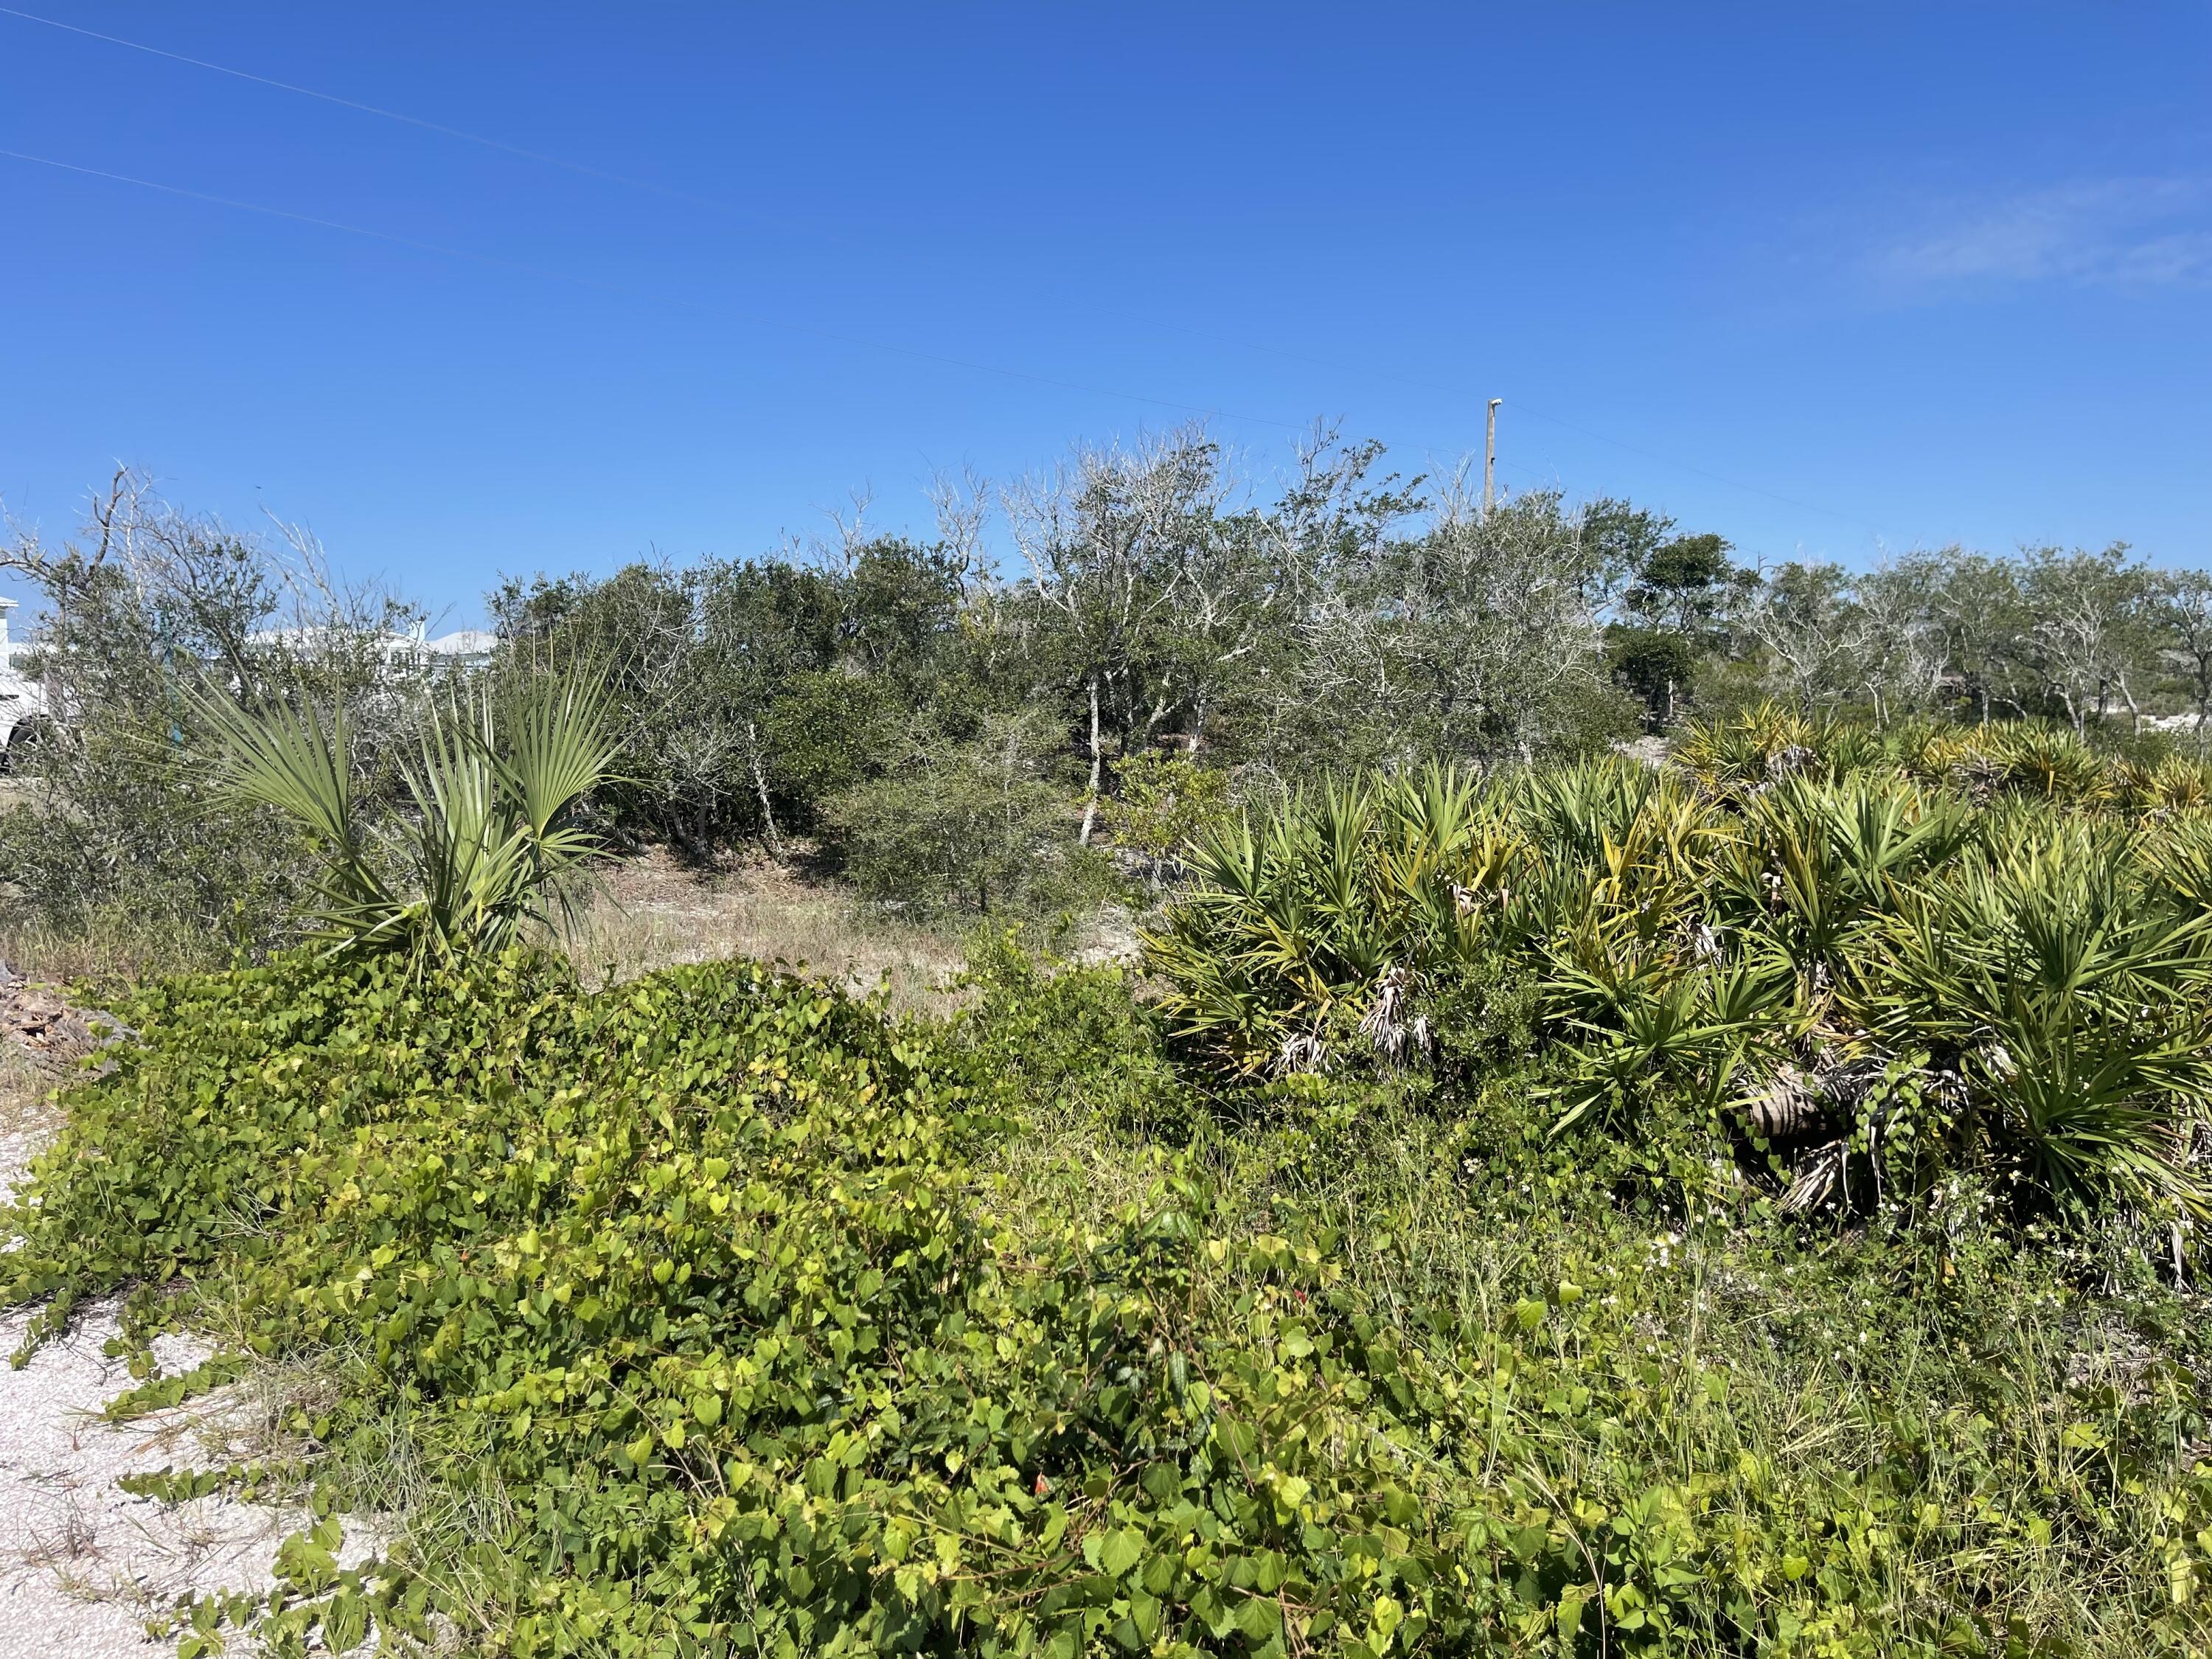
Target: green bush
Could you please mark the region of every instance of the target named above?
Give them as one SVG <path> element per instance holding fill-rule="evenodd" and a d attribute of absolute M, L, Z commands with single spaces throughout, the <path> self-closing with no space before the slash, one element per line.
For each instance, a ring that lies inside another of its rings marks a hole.
<path fill-rule="evenodd" d="M 107 520 L 88 543 L 49 553 L 4 548 L 0 556 L 33 580 L 44 605 L 29 664 L 58 714 L 15 770 L 28 799 L 0 816 L 0 928 L 51 963 L 222 962 L 288 940 L 312 871 L 270 811 L 223 799 L 210 761 L 217 748 L 198 694 L 211 677 L 256 704 L 341 708 L 362 733 L 351 784 L 366 812 L 379 814 L 395 793 L 392 755 L 411 738 L 422 679 L 387 671 L 381 656 L 390 633 L 413 626 L 416 614 L 392 598 L 319 586 L 317 569 L 293 570 L 258 540 L 173 513 L 120 477 Z M 119 541 L 134 548 L 129 560 L 103 551 Z"/>
<path fill-rule="evenodd" d="M 922 911 L 963 910 L 983 915 L 1001 910 L 1036 914 L 1087 897 L 1095 903 L 1112 884 L 1098 854 L 1073 845 L 1069 797 L 1038 775 L 1041 761 L 1032 722 L 994 722 L 974 741 L 927 743 L 894 769 L 834 797 L 823 812 L 850 878 L 866 896 Z"/>
<path fill-rule="evenodd" d="M 1144 860 L 1156 885 L 1160 883 L 1194 836 L 1228 816 L 1230 781 L 1225 772 L 1200 766 L 1187 756 L 1152 750 L 1127 758 L 1116 769 L 1117 794 L 1110 811 L 1110 834 L 1115 845 Z"/>
<path fill-rule="evenodd" d="M 1769 708 L 1690 734 L 1682 766 L 1655 770 L 1619 759 L 1528 773 L 1488 785 L 1449 772 L 1333 783 L 1194 842 L 1192 884 L 1146 945 L 1176 1037 L 1226 1079 L 1358 1067 L 1428 1067 L 1492 1029 L 1459 1001 L 1470 974 L 1529 984 L 1526 1017 L 1564 1066 L 1559 1128 L 1589 1123 L 1648 1139 L 1659 1105 L 1689 1100 L 1754 1164 L 1765 1164 L 1787 1209 L 1862 1212 L 1880 1195 L 1917 1197 L 1954 1172 L 2001 1183 L 2022 1216 L 2055 1205 L 2086 1224 L 2119 1216 L 2160 1255 L 2180 1254 L 2212 1206 L 2197 1146 L 2212 1129 L 2212 915 L 2197 768 L 2108 761 L 2070 733 L 2014 729 L 1968 742 L 1926 729 L 1879 734 Z"/>
<path fill-rule="evenodd" d="M 500 678 L 430 705 L 416 753 L 399 769 L 413 811 L 398 849 L 381 845 L 356 801 L 355 742 L 342 712 L 327 721 L 319 710 L 245 709 L 216 696 L 196 696 L 195 709 L 216 734 L 218 773 L 234 800 L 283 813 L 319 867 L 314 889 L 324 935 L 332 944 L 443 954 L 500 951 L 527 925 L 548 926 L 601 847 L 577 821 L 580 803 L 608 778 L 615 746 L 607 692 L 582 680 Z"/>
<path fill-rule="evenodd" d="M 202 1601 L 179 1624 L 188 1659 L 246 1623 L 282 1654 L 379 1637 L 392 1652 L 445 1626 L 511 1655 L 976 1652 L 1718 1654 L 2186 1653 L 2199 1644 L 2212 1473 L 2186 1451 L 2205 1425 L 2185 1367 L 2090 1365 L 2069 1390 L 2068 1349 L 2039 1349 L 2024 1297 L 2068 1294 L 1947 1218 L 1853 1258 L 1794 1252 L 1737 1230 L 1659 1233 L 1577 1187 L 1540 1128 L 1513 1141 L 1510 1073 L 1469 1117 L 1388 1104 L 1313 1126 L 1300 1156 L 1237 1132 L 1170 1153 L 1106 1098 L 1069 1105 L 1146 1028 L 1110 977 L 998 977 L 962 1028 L 899 1030 L 839 994 L 743 964 L 682 969 L 588 997 L 545 963 L 514 955 L 468 971 L 302 959 L 152 988 L 121 1012 L 140 1034 L 70 1096 L 69 1127 L 6 1221 L 20 1242 L 0 1262 L 9 1300 L 50 1294 L 41 1334 L 84 1296 L 131 1285 L 133 1331 L 212 1307 L 264 1357 L 342 1361 L 296 1415 L 325 1517 L 285 1547 L 276 1596 Z M 337 1515 L 403 1456 L 436 1492 L 478 1494 L 464 1528 L 418 1522 L 371 1568 L 336 1568 Z M 1006 1160 L 1055 1110 L 1062 1153 Z"/>
<path fill-rule="evenodd" d="M 1122 1127 L 1146 1130 L 1178 1145 L 1194 1133 L 1206 1110 L 1201 1097 L 1170 1063 L 1164 1024 L 1156 1010 L 1135 1000 L 1127 969 L 1116 964 L 1079 968 L 1040 957 L 1024 946 L 1018 928 L 982 933 L 972 947 L 962 988 L 970 994 L 950 1032 L 980 1079 L 1009 1095 L 1009 1109 L 1058 1117 L 1094 1115 Z"/>

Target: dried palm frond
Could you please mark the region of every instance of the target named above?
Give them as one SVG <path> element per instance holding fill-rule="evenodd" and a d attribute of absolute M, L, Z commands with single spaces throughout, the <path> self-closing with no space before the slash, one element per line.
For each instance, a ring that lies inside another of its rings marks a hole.
<path fill-rule="evenodd" d="M 1316 1032 L 1292 1032 L 1284 1038 L 1271 1069 L 1274 1075 L 1317 1074 L 1326 1070 L 1330 1056 L 1324 1042 Z"/>
<path fill-rule="evenodd" d="M 1770 1075 L 1738 1103 L 1746 1122 L 1755 1134 L 1770 1140 L 1796 1139 L 1821 1125 L 1827 1116 L 1818 1085 L 1794 1066 L 1784 1066 Z"/>
<path fill-rule="evenodd" d="M 1433 1060 L 1436 1049 L 1435 1035 L 1428 1015 L 1423 1014 L 1416 1017 L 1408 1030 L 1412 1048 L 1425 1060 Z"/>
<path fill-rule="evenodd" d="M 1402 964 L 1389 969 L 1378 980 L 1375 999 L 1360 1021 L 1359 1028 L 1387 1064 L 1402 1064 L 1409 1035 L 1404 1017 L 1411 975 Z"/>
<path fill-rule="evenodd" d="M 1838 1138 L 1816 1149 L 1808 1159 L 1800 1166 L 1778 1206 L 1781 1214 L 1795 1217 L 1808 1214 L 1823 1204 L 1840 1186 L 1849 1148 L 1848 1141 Z"/>
<path fill-rule="evenodd" d="M 1777 781 L 1801 774 L 1817 763 L 1819 757 L 1815 750 L 1805 744 L 1791 743 L 1767 755 L 1765 762 L 1765 773 L 1769 780 Z"/>

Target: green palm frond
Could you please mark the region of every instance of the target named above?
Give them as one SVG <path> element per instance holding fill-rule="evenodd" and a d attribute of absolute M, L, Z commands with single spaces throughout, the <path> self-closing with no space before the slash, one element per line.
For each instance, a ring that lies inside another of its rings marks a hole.
<path fill-rule="evenodd" d="M 1175 1028 L 1246 1076 L 1352 1053 L 1348 1025 L 1401 1032 L 1444 1003 L 1423 1001 L 1458 966 L 1509 957 L 1533 974 L 1540 1030 L 1568 1062 L 1559 1127 L 1606 1120 L 1620 1129 L 1662 1096 L 1706 1107 L 1723 1123 L 1743 1079 L 1803 1067 L 1840 1080 L 1830 1109 L 1905 1191 L 1961 1164 L 2013 1176 L 2050 1201 L 2212 1216 L 2212 1194 L 2192 1159 L 2212 1109 L 2212 807 L 2193 805 L 2196 771 L 2114 767 L 2065 733 L 1903 729 L 1873 737 L 1769 708 L 1695 738 L 1707 776 L 1607 759 L 1524 774 L 1488 788 L 1449 770 L 1318 784 L 1259 821 L 1216 831 L 1192 850 L 1194 880 L 1147 945 Z M 1989 775 L 1964 791 L 1951 780 L 1985 751 Z"/>
<path fill-rule="evenodd" d="M 488 685 L 432 703 L 402 776 L 412 806 L 409 830 L 395 856 L 371 844 L 359 821 L 351 781 L 349 735 L 342 721 L 325 723 L 313 708 L 250 711 L 213 692 L 200 698 L 200 712 L 218 737 L 218 775 L 231 793 L 278 810 L 299 826 L 319 861 L 320 931 L 334 946 L 404 947 L 428 955 L 504 948 L 530 923 L 545 923 L 599 850 L 596 840 L 574 823 L 574 810 L 609 775 L 615 749 L 605 694 L 571 679 L 527 682 L 501 720 Z"/>

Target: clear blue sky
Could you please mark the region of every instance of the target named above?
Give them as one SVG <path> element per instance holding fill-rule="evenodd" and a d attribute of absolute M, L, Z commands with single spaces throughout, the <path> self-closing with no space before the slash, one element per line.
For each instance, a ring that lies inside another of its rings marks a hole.
<path fill-rule="evenodd" d="M 27 0 L 45 17 L 495 140 L 568 167 L 38 23 L 0 15 L 0 149 L 380 233 L 390 241 L 0 157 L 0 496 L 56 533 L 116 458 L 150 468 L 182 506 L 308 520 L 348 569 L 381 572 L 468 622 L 495 572 L 607 567 L 640 551 L 757 553 L 867 484 L 884 526 L 925 526 L 924 481 L 966 463 L 995 477 L 1050 462 L 1073 437 L 1125 434 L 1200 410 L 1262 471 L 1316 415 L 1390 442 L 1410 466 L 1480 446 L 1483 399 L 1500 396 L 1503 480 L 1635 496 L 1763 556 L 1869 559 L 1881 545 L 2129 540 L 2161 563 L 2212 562 L 2212 13 L 2203 4 L 1382 7 L 157 5 Z"/>

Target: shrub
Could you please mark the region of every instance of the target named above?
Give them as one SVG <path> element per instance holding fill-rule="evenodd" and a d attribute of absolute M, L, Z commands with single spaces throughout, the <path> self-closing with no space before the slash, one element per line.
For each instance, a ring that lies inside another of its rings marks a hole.
<path fill-rule="evenodd" d="M 341 589 L 313 559 L 289 563 L 258 541 L 170 510 L 126 473 L 102 502 L 82 543 L 48 551 L 30 538 L 0 556 L 35 583 L 44 605 L 31 663 L 58 717 L 21 759 L 26 807 L 0 813 L 0 924 L 56 962 L 90 959 L 219 961 L 285 940 L 311 871 L 269 811 L 222 802 L 209 762 L 215 745 L 192 695 L 210 672 L 249 700 L 343 708 L 362 736 L 351 785 L 364 805 L 380 810 L 391 793 L 391 754 L 408 738 L 418 684 L 382 660 L 387 637 L 416 616 L 388 595 Z"/>
<path fill-rule="evenodd" d="M 198 711 L 219 738 L 221 777 L 234 796 L 291 818 L 319 865 L 319 922 L 336 943 L 441 953 L 505 949 L 526 923 L 549 923 L 548 905 L 564 899 L 599 846 L 573 819 L 581 801 L 607 777 L 615 750 L 606 694 L 578 683 L 530 678 L 501 702 L 489 684 L 433 704 L 416 755 L 401 771 L 415 812 L 404 853 L 391 860 L 356 807 L 351 737 L 342 713 L 329 726 L 313 708 L 247 711 L 214 696 L 198 699 Z"/>
<path fill-rule="evenodd" d="M 952 1041 L 970 1059 L 978 1087 L 1002 1092 L 1009 1111 L 1024 1109 L 1060 1116 L 1094 1115 L 1121 1127 L 1143 1129 L 1176 1144 L 1188 1138 L 1203 1115 L 1200 1096 L 1170 1061 L 1164 1024 L 1156 1011 L 1134 1000 L 1127 969 L 1116 964 L 1081 967 L 1041 958 L 1024 947 L 1018 928 L 981 933 L 970 948 L 969 967 L 959 982 L 970 999 L 952 1024 Z"/>
<path fill-rule="evenodd" d="M 1491 947 L 1481 898 L 1519 855 L 1519 847 L 1480 800 L 1470 778 L 1433 768 L 1415 777 L 1369 778 L 1297 795 L 1255 824 L 1249 813 L 1200 834 L 1187 855 L 1194 884 L 1171 908 L 1164 928 L 1145 937 L 1149 958 L 1168 980 L 1163 1007 L 1183 1040 L 1238 1073 L 1320 1070 L 1367 1024 L 1364 1045 L 1396 1060 L 1431 1046 L 1431 1028 L 1415 1009 L 1425 971 L 1479 957 Z"/>
<path fill-rule="evenodd" d="M 441 1624 L 508 1655 L 914 1652 L 1453 1653 L 1934 1655 L 1995 1649 L 2183 1654 L 2206 1637 L 2199 1594 L 2212 1477 L 2180 1451 L 2204 1425 L 2185 1371 L 2073 1394 L 2036 1379 L 2066 1352 L 2024 1347 L 2014 1271 L 1954 1231 L 1914 1293 L 1866 1291 L 1910 1268 L 1912 1246 L 1856 1277 L 1849 1258 L 1717 1256 L 1715 1237 L 1647 1233 L 1565 1187 L 1525 1202 L 1497 1179 L 1463 1197 L 1449 1121 L 1350 1117 L 1310 1156 L 1258 1168 L 1234 1138 L 1182 1158 L 1125 1142 L 1126 1197 L 1038 1161 L 1020 1179 L 986 1164 L 1015 1109 L 1103 1067 L 1133 1028 L 1103 977 L 1000 982 L 963 1041 L 890 1028 L 866 1006 L 749 965 L 690 967 L 586 997 L 561 970 L 525 956 L 428 969 L 376 955 L 311 960 L 154 987 L 121 1012 L 140 1035 L 72 1093 L 69 1127 L 6 1222 L 21 1243 L 0 1260 L 9 1299 L 52 1293 L 40 1332 L 95 1291 L 190 1282 L 263 1354 L 349 1357 L 298 1410 L 328 1517 L 284 1547 L 278 1595 L 201 1601 L 179 1622 L 190 1659 L 246 1623 L 279 1652 L 430 1639 Z M 484 1493 L 465 1531 L 409 1530 L 381 1563 L 338 1571 L 336 1511 L 402 1454 L 441 1492 Z M 1079 1012 L 1092 1035 L 1018 1077 L 998 1056 Z M 149 1287 L 131 1303 L 137 1334 L 191 1307 Z"/>
<path fill-rule="evenodd" d="M 1109 814 L 1113 842 L 1146 861 L 1155 885 L 1163 880 L 1187 844 L 1201 830 L 1228 815 L 1230 780 L 1224 771 L 1200 766 L 1186 756 L 1153 750 L 1127 758 L 1117 769 L 1118 794 Z"/>
<path fill-rule="evenodd" d="M 994 721 L 972 743 L 931 742 L 884 776 L 854 787 L 832 799 L 824 813 L 854 883 L 867 896 L 921 910 L 963 909 L 980 914 L 1047 910 L 1087 890 L 1100 896 L 1104 884 L 1096 854 L 1066 845 L 1073 818 L 1066 794 L 1039 777 L 1036 734 L 1029 722 Z"/>
<path fill-rule="evenodd" d="M 1966 859 L 1901 897 L 1899 912 L 1872 934 L 1870 951 L 1844 976 L 1844 1000 L 1869 1030 L 1955 1085 L 1918 1128 L 1943 1134 L 1954 1153 L 1984 1146 L 2008 1176 L 2087 1210 L 2116 1201 L 2163 1219 L 2212 1215 L 2212 1190 L 2195 1166 L 2194 1141 L 2212 1101 L 2212 951 L 2206 945 L 2212 917 L 2179 907 L 2129 868 L 2127 838 L 2109 826 L 2058 823 L 2037 838 Z"/>
<path fill-rule="evenodd" d="M 1688 769 L 1655 771 L 1616 760 L 1534 772 L 1488 788 L 1445 773 L 1331 784 L 1194 844 L 1194 883 L 1147 945 L 1173 1030 L 1226 1077 L 1316 1070 L 1361 1055 L 1386 1066 L 1424 1066 L 1462 1038 L 1468 1015 L 1442 994 L 1453 978 L 1505 960 L 1533 985 L 1531 1014 L 1564 1067 L 1558 1127 L 1601 1121 L 1626 1137 L 1655 1133 L 1650 1114 L 1689 1102 L 1779 1182 L 1786 1210 L 1923 1194 L 1954 1172 L 1997 1183 L 2023 1215 L 2055 1204 L 2085 1224 L 2118 1216 L 2179 1260 L 2187 1223 L 2212 1214 L 2196 1150 L 2212 1109 L 2212 1027 L 2203 1011 L 2212 967 L 2205 827 L 2180 774 L 2115 788 L 2113 766 L 2069 733 L 2008 732 L 1982 744 L 1991 783 L 1965 793 L 1911 780 L 1900 761 L 1927 770 L 1928 733 L 1881 737 L 1770 708 L 1691 734 Z"/>

